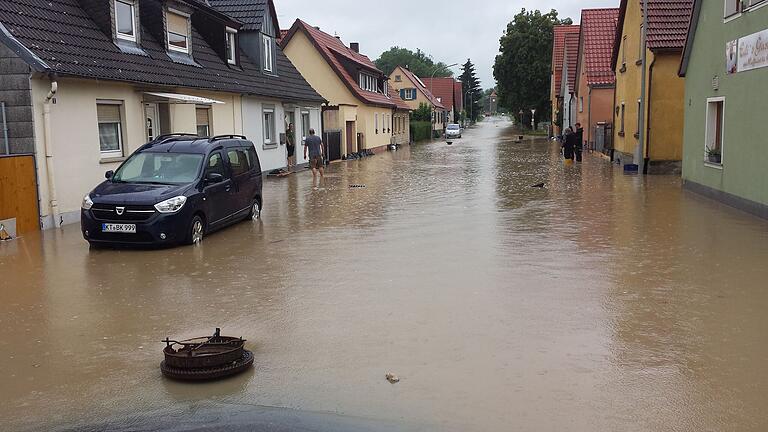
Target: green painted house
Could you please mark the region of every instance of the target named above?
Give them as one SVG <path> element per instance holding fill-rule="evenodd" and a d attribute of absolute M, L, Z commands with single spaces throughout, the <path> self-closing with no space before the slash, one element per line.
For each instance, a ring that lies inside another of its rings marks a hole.
<path fill-rule="evenodd" d="M 768 218 L 768 0 L 695 0 L 688 37 L 680 68 L 680 75 L 685 77 L 685 121 L 682 177 L 686 188 L 726 203 L 764 218 Z"/>

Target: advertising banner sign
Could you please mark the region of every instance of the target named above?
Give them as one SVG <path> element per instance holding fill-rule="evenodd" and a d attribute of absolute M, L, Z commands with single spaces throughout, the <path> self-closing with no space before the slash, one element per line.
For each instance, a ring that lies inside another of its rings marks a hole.
<path fill-rule="evenodd" d="M 764 67 L 768 67 L 768 29 L 740 38 L 738 42 L 738 72 L 743 72 Z"/>

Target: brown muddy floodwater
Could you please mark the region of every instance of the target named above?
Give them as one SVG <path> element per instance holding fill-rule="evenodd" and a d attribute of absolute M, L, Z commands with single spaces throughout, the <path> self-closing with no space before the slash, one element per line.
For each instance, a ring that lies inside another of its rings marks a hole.
<path fill-rule="evenodd" d="M 177 421 L 177 431 L 232 423 L 246 429 L 266 420 L 293 430 L 622 431 L 766 431 L 768 423 L 768 223 L 682 190 L 678 177 L 629 177 L 597 156 L 586 156 L 584 164 L 564 168 L 555 145 L 545 140 L 513 143 L 507 122 L 490 119 L 450 146 L 440 142 L 422 144 L 358 161 L 331 165 L 325 188 L 313 191 L 308 172 L 265 182 L 266 203 L 262 221 L 242 223 L 206 238 L 202 246 L 153 251 L 89 250 L 76 225 L 0 245 L 0 429 L 7 431 L 64 428 L 91 430 L 155 430 Z M 209 335 L 218 326 L 225 334 L 247 338 L 256 358 L 253 371 L 222 382 L 192 385 L 168 381 L 160 375 L 161 339 Z M 384 379 L 389 371 L 401 377 L 394 386 Z M 529 186 L 544 181 L 544 190 Z"/>

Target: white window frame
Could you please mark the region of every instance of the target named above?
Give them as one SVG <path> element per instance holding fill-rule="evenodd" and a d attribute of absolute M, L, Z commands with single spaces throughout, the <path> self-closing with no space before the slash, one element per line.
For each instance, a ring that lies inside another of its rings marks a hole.
<path fill-rule="evenodd" d="M 166 13 L 166 26 L 168 27 L 167 22 L 167 14 L 172 14 L 177 15 L 183 17 L 187 20 L 187 29 L 186 27 L 187 34 L 183 35 L 173 32 L 168 28 L 166 28 L 166 39 L 167 45 L 169 50 L 189 54 L 191 45 L 191 36 L 190 25 L 191 27 L 190 19 L 191 19 L 190 15 L 181 11 L 174 9 L 169 8 Z M 171 33 L 186 37 L 186 48 L 178 47 L 170 44 L 170 37 L 169 37 Z"/>
<path fill-rule="evenodd" d="M 363 72 L 359 72 L 359 80 L 358 84 L 362 90 L 373 92 L 378 92 L 377 79 L 376 77 L 370 74 Z"/>
<path fill-rule="evenodd" d="M 311 129 L 311 116 L 310 111 L 302 110 L 300 114 L 300 118 L 302 130 L 302 142 L 306 140 L 309 135 L 309 129 Z M 304 123 L 305 115 L 307 120 L 306 126 Z"/>
<path fill-rule="evenodd" d="M 276 121 L 276 115 L 275 108 L 271 106 L 266 106 L 262 108 L 262 118 L 263 134 L 264 146 L 277 146 L 276 127 L 275 123 Z M 271 114 L 272 121 L 268 123 L 266 118 L 267 114 Z"/>
<path fill-rule="evenodd" d="M 263 62 L 262 66 L 264 71 L 269 72 L 273 72 L 274 68 L 273 59 L 273 53 L 272 38 L 262 33 L 262 48 L 263 52 L 262 54 L 263 58 Z"/>
<path fill-rule="evenodd" d="M 726 101 L 726 97 L 712 97 L 706 99 L 705 122 L 704 158 L 704 160 L 706 165 L 713 166 L 713 167 L 722 168 L 724 161 L 725 133 L 725 123 Z M 710 126 L 711 106 L 717 103 L 722 103 L 722 117 L 720 121 L 721 125 L 720 136 L 720 153 L 721 159 L 719 164 L 708 161 L 707 154 L 708 143 L 710 142 L 711 135 Z"/>
<path fill-rule="evenodd" d="M 228 64 L 237 65 L 237 30 L 226 26 L 226 42 L 225 47 L 227 46 L 231 47 L 227 51 L 226 55 Z"/>
<path fill-rule="evenodd" d="M 379 113 L 378 112 L 376 113 L 374 113 L 375 127 L 375 133 L 378 134 L 379 115 Z"/>
<path fill-rule="evenodd" d="M 133 42 L 137 42 L 137 35 L 136 10 L 136 5 L 134 1 L 128 0 L 114 0 L 115 20 L 115 30 L 116 38 Z M 129 35 L 119 32 L 117 10 L 117 3 L 122 3 L 130 6 L 131 11 L 131 15 L 132 29 L 133 35 Z"/>
<path fill-rule="evenodd" d="M 579 112 L 583 112 L 584 108 L 584 100 L 583 96 L 580 96 L 579 99 Z"/>
<path fill-rule="evenodd" d="M 101 141 L 99 138 L 99 150 L 102 159 L 120 157 L 124 157 L 124 139 L 123 135 L 124 107 L 124 102 L 116 100 L 96 100 L 97 112 L 98 112 L 98 105 L 109 105 L 118 106 L 119 114 L 120 117 L 117 123 L 118 128 L 117 132 L 118 142 L 118 149 L 114 150 L 106 150 L 108 151 L 101 150 Z M 98 122 L 98 114 L 97 115 L 97 134 L 98 132 L 98 127 L 102 122 Z M 112 122 L 107 123 L 112 125 Z"/>

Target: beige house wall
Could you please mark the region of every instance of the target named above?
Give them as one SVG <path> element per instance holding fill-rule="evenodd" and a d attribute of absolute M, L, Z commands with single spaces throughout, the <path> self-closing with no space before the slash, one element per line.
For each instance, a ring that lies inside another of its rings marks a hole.
<path fill-rule="evenodd" d="M 64 224 L 79 222 L 79 210 L 83 196 L 103 180 L 105 171 L 117 169 L 122 161 L 147 141 L 144 112 L 144 93 L 130 84 L 113 82 L 76 79 L 59 79 L 55 103 L 50 103 L 48 152 L 52 169 L 51 182 L 55 190 L 60 219 Z M 48 78 L 33 78 L 32 91 L 35 131 L 35 146 L 38 157 L 38 178 L 40 193 L 40 210 L 44 229 L 53 226 L 51 198 L 45 140 L 44 102 L 52 84 Z M 123 148 L 121 157 L 104 158 L 100 150 L 97 116 L 97 101 L 121 101 L 122 138 Z M 239 95 L 178 89 L 178 93 L 200 96 L 224 102 L 212 106 L 213 134 L 242 134 L 242 124 Z M 170 131 L 196 133 L 195 105 L 170 104 Z M 163 92 L 174 92 L 167 89 Z"/>
<path fill-rule="evenodd" d="M 419 84 L 414 82 L 403 72 L 401 67 L 398 66 L 390 75 L 389 85 L 398 91 L 398 92 L 403 89 L 417 89 L 416 94 L 417 96 L 415 100 L 406 100 L 404 101 L 409 107 L 413 111 L 417 110 L 422 103 L 424 103 L 430 106 L 434 112 L 443 112 L 447 122 L 449 113 L 446 110 L 437 108 L 419 89 L 420 88 Z M 433 130 L 438 131 L 443 131 L 443 123 L 438 120 L 433 123 Z M 402 81 L 397 83 L 394 78 L 398 75 L 401 75 Z"/>
<path fill-rule="evenodd" d="M 342 132 L 341 147 L 341 155 L 347 154 L 347 138 L 346 121 L 356 122 L 353 152 L 388 145 L 390 141 L 390 135 L 382 132 L 382 119 L 384 114 L 391 115 L 391 108 L 371 106 L 364 103 L 356 97 L 319 52 L 309 38 L 301 31 L 297 31 L 282 50 L 312 87 L 332 105 L 339 105 L 339 112 L 340 128 Z M 357 141 L 357 133 L 362 133 L 364 138 L 361 146 Z M 378 114 L 378 132 L 375 124 L 376 120 L 375 114 Z"/>

